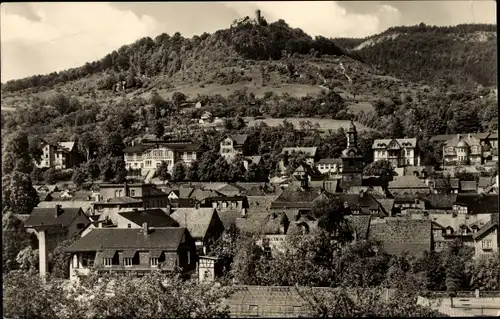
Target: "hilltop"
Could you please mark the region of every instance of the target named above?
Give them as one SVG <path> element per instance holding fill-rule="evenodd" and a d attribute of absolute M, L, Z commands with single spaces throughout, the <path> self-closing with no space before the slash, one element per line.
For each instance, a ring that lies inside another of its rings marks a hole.
<path fill-rule="evenodd" d="M 170 128 L 185 125 L 187 120 L 200 117 L 201 111 L 189 106 L 201 101 L 205 109 L 220 117 L 231 117 L 310 118 L 314 117 L 342 120 L 354 117 L 364 125 L 382 131 L 397 117 L 409 135 L 424 134 L 429 135 L 466 129 L 461 120 L 472 114 L 479 119 L 469 129 L 481 130 L 496 128 L 496 92 L 491 89 L 496 83 L 496 59 L 492 59 L 496 44 L 495 25 L 462 25 L 448 28 L 420 26 L 391 28 L 380 34 L 362 39 L 328 39 L 324 37 L 311 37 L 301 30 L 289 26 L 283 19 L 272 23 L 245 18 L 222 30 L 188 39 L 177 33 L 172 35 L 162 34 L 154 38 L 143 38 L 130 45 L 125 45 L 101 59 L 67 71 L 35 76 L 2 84 L 2 111 L 19 110 L 16 114 L 2 116 L 2 131 L 6 134 L 19 127 L 40 136 L 60 131 L 59 138 L 69 138 L 72 134 L 101 126 L 111 114 L 130 112 L 143 131 L 158 121 Z M 153 122 L 147 120 L 145 115 L 154 105 L 168 105 L 160 113 L 155 113 Z"/>

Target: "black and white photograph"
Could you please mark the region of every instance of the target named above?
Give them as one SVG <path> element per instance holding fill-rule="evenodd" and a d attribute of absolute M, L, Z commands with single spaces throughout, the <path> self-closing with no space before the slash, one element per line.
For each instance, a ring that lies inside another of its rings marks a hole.
<path fill-rule="evenodd" d="M 498 133 L 497 4 L 492 0 L 414 1 L 314 1 L 58 2 L 3 2 L 0 7 L 3 319 L 188 318 L 463 317 L 500 317 L 500 263 Z"/>

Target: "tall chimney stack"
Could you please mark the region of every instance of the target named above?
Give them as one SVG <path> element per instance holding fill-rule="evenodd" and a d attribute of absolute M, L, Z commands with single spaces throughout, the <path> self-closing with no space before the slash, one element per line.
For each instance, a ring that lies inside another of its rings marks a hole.
<path fill-rule="evenodd" d="M 143 235 L 146 237 L 148 234 L 148 226 L 147 222 L 144 222 L 142 225 Z"/>
<path fill-rule="evenodd" d="M 56 209 L 55 216 L 56 218 L 62 214 L 62 206 L 59 204 L 58 203 L 55 207 Z"/>
<path fill-rule="evenodd" d="M 261 12 L 258 8 L 255 12 L 256 16 L 255 19 L 256 17 L 256 21 L 259 26 L 261 22 Z"/>

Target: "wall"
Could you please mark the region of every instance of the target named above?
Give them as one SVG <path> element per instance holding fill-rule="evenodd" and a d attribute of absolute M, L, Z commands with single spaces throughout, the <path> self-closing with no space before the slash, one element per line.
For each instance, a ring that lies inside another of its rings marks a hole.
<path fill-rule="evenodd" d="M 490 230 L 488 234 L 479 240 L 475 241 L 474 245 L 475 249 L 475 255 L 476 257 L 481 255 L 492 254 L 498 251 L 498 226 L 496 229 Z M 483 250 L 482 245 L 482 241 L 484 241 L 485 240 L 490 240 L 492 249 L 488 250 Z"/>

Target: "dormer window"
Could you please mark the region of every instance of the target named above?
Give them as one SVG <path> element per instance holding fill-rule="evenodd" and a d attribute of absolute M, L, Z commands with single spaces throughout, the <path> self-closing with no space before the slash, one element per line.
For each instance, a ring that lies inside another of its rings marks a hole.
<path fill-rule="evenodd" d="M 449 228 L 446 228 L 446 234 L 448 235 L 452 235 L 453 233 L 453 229 L 451 227 L 447 227 Z"/>

